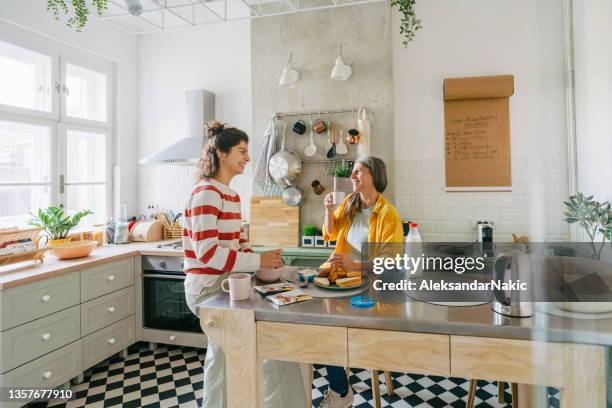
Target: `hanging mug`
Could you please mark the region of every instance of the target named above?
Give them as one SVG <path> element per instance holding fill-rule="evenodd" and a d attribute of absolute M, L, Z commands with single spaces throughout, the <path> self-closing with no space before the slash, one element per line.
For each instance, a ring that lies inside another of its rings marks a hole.
<path fill-rule="evenodd" d="M 293 125 L 293 132 L 297 134 L 302 135 L 306 132 L 306 124 L 304 120 L 300 119 Z"/>
<path fill-rule="evenodd" d="M 320 134 L 326 131 L 327 128 L 326 127 L 325 122 L 321 119 L 320 118 L 316 120 L 313 125 L 313 129 L 316 133 Z"/>

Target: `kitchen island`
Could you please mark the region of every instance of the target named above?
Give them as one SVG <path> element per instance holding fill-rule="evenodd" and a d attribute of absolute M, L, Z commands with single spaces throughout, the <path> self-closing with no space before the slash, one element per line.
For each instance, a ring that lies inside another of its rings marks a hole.
<path fill-rule="evenodd" d="M 467 307 L 440 306 L 413 301 L 402 292 L 377 292 L 370 288 L 370 295 L 376 298 L 377 304 L 369 309 L 358 309 L 351 306 L 348 298 L 317 299 L 278 308 L 255 292 L 246 301 L 230 301 L 228 294 L 219 294 L 199 304 L 201 326 L 208 336 L 223 348 L 226 356 L 228 407 L 262 407 L 258 378 L 263 359 L 272 359 L 305 363 L 318 363 L 368 369 L 513 382 L 520 384 L 519 399 L 522 407 L 531 406 L 532 385 L 547 385 L 561 388 L 560 402 L 563 407 L 605 407 L 605 391 L 604 347 L 612 343 L 612 318 L 592 320 L 561 317 L 537 312 L 532 318 L 509 318 L 494 313 L 489 304 Z"/>

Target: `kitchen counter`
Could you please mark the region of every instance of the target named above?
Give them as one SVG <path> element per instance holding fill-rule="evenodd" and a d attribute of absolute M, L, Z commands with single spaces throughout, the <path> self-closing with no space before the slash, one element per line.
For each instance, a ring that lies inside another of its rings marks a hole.
<path fill-rule="evenodd" d="M 183 249 L 173 249 L 168 246 L 157 248 L 159 244 L 167 244 L 172 241 L 163 241 L 159 242 L 136 242 L 120 245 L 109 245 L 98 247 L 87 257 L 70 260 L 60 260 L 50 254 L 46 255 L 43 263 L 26 262 L 0 267 L 0 290 L 6 289 L 26 284 L 72 272 L 122 259 L 141 255 L 164 256 L 183 256 Z M 302 256 L 306 255 L 325 256 L 331 253 L 331 249 L 319 248 L 283 248 L 283 254 L 290 256 Z M 262 252 L 273 248 L 258 246 L 253 246 L 254 252 Z"/>
<path fill-rule="evenodd" d="M 377 300 L 376 306 L 368 309 L 359 309 L 351 306 L 348 298 L 319 298 L 278 308 L 255 292 L 247 301 L 231 301 L 225 292 L 212 297 L 198 305 L 202 330 L 226 352 L 228 390 L 241 389 L 240 393 L 228 392 L 228 407 L 260 407 L 258 386 L 261 360 L 270 359 L 422 374 L 505 381 L 519 384 L 519 395 L 529 399 L 534 393 L 532 384 L 560 387 L 562 406 L 605 407 L 605 345 L 612 345 L 612 318 L 584 319 L 554 316 L 537 311 L 531 318 L 509 318 L 493 312 L 489 304 L 463 307 L 440 306 L 414 301 L 401 292 L 378 292 L 368 289 Z"/>
<path fill-rule="evenodd" d="M 492 311 L 490 304 L 475 306 L 442 306 L 416 301 L 399 291 L 376 291 L 370 287 L 369 295 L 377 299 L 375 307 L 362 309 L 351 306 L 348 298 L 320 298 L 280 307 L 274 305 L 255 291 L 251 296 L 250 301 L 231 301 L 228 294 L 221 293 L 205 301 L 199 306 L 203 308 L 248 310 L 254 312 L 256 320 L 278 322 L 400 331 L 478 336 L 511 339 L 541 339 L 554 342 L 612 345 L 612 318 L 582 319 L 554 316 L 537 310 L 533 317 L 525 318 L 515 318 L 503 316 Z"/>

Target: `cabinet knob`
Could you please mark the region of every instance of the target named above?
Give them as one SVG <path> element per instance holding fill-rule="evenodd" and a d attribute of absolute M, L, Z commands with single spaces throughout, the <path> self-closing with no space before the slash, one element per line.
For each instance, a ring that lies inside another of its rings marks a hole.
<path fill-rule="evenodd" d="M 46 341 L 50 339 L 51 335 L 50 333 L 44 333 L 41 337 L 43 341 Z"/>
<path fill-rule="evenodd" d="M 175 335 L 171 335 L 170 337 L 169 335 L 169 339 L 170 341 L 174 341 L 176 340 L 176 336 Z"/>
<path fill-rule="evenodd" d="M 107 311 L 109 313 L 113 313 L 115 312 L 115 308 L 116 307 L 112 306 L 108 308 Z"/>
<path fill-rule="evenodd" d="M 42 302 L 48 302 L 50 300 L 51 296 L 48 294 L 46 294 L 42 296 L 41 299 Z"/>
<path fill-rule="evenodd" d="M 112 282 L 115 278 L 115 276 L 111 274 L 112 275 L 107 276 L 107 281 Z"/>
<path fill-rule="evenodd" d="M 116 340 L 115 338 L 110 338 L 109 340 L 108 338 L 108 343 L 111 345 L 115 344 Z"/>
<path fill-rule="evenodd" d="M 49 379 L 51 378 L 53 373 L 51 372 L 53 371 L 47 371 L 43 373 L 43 378 L 45 379 Z"/>

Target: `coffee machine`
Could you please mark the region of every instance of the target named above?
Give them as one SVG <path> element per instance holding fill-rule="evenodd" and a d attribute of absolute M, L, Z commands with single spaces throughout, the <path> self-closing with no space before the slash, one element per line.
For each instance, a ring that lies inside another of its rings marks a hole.
<path fill-rule="evenodd" d="M 486 257 L 491 257 L 494 255 L 493 246 L 493 230 L 492 225 L 485 221 L 483 222 L 479 221 L 477 224 L 478 236 L 478 244 L 479 242 L 481 256 Z"/>

